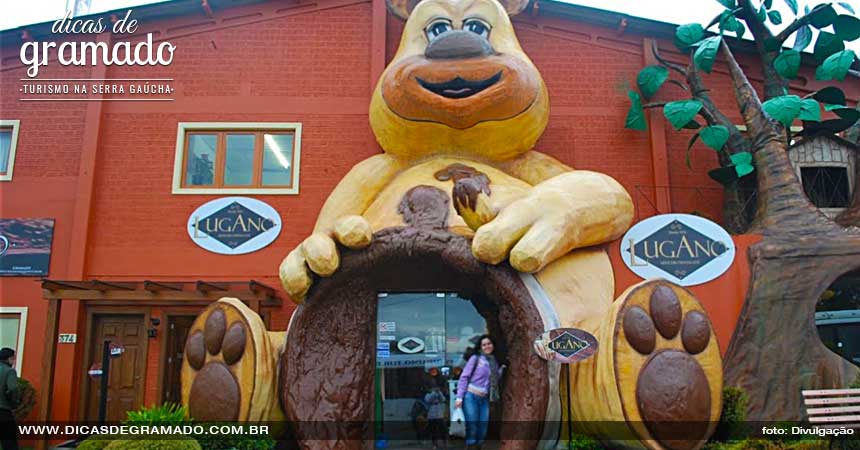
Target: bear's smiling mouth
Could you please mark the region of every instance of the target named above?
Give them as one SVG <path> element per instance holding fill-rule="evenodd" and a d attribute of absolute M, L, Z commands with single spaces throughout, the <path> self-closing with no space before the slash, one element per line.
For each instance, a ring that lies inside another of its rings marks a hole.
<path fill-rule="evenodd" d="M 451 80 L 440 83 L 432 83 L 416 77 L 419 84 L 425 89 L 443 97 L 457 99 L 469 97 L 482 91 L 497 83 L 501 78 L 503 72 L 500 71 L 491 77 L 483 80 L 472 81 L 464 79 L 458 76 Z"/>

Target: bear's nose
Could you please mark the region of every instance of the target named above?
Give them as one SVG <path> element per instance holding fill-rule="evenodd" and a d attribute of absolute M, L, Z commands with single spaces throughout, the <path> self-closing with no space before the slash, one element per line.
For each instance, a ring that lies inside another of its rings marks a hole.
<path fill-rule="evenodd" d="M 460 59 L 493 55 L 494 51 L 487 39 L 475 33 L 462 30 L 451 30 L 440 35 L 429 44 L 425 51 L 425 56 L 430 59 Z"/>

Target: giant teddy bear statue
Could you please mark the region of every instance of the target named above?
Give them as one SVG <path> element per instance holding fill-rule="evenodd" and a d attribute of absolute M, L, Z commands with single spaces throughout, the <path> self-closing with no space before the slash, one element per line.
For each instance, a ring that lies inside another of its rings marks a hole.
<path fill-rule="evenodd" d="M 299 305 L 286 331 L 267 331 L 258 315 L 236 299 L 224 298 L 209 306 L 197 319 L 188 336 L 182 372 L 182 397 L 195 420 L 289 421 L 293 438 L 304 448 L 362 448 L 372 443 L 377 293 L 404 290 L 455 291 L 474 303 L 511 363 L 502 387 L 502 450 L 552 448 L 562 440 L 568 410 L 578 430 L 614 447 L 686 450 L 700 447 L 713 431 L 721 409 L 722 369 L 718 344 L 704 309 L 687 290 L 660 279 L 634 285 L 614 300 L 614 277 L 604 244 L 620 237 L 633 221 L 633 204 L 626 190 L 610 176 L 575 169 L 532 149 L 548 122 L 550 96 L 537 69 L 518 44 L 509 16 L 523 11 L 528 0 L 389 0 L 389 10 L 407 21 L 398 51 L 380 78 L 370 103 L 370 124 L 383 153 L 356 164 L 335 188 L 322 207 L 313 233 L 286 256 L 279 270 L 283 287 Z M 589 360 L 567 366 L 539 358 L 531 344 L 544 330 L 571 326 L 591 332 L 599 342 L 599 351 Z M 560 388 L 569 379 L 572 397 Z"/>

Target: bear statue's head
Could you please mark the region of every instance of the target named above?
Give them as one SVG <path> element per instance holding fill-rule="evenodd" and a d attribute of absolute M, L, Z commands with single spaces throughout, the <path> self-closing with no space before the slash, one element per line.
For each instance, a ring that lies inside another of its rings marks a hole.
<path fill-rule="evenodd" d="M 370 112 L 371 125 L 378 141 L 386 153 L 399 157 L 416 159 L 439 154 L 463 156 L 489 160 L 510 159 L 531 149 L 545 128 L 548 119 L 549 103 L 545 85 L 537 69 L 520 47 L 509 18 L 526 7 L 528 0 L 388 0 L 389 9 L 396 15 L 407 20 L 398 51 L 380 78 L 372 97 Z"/>

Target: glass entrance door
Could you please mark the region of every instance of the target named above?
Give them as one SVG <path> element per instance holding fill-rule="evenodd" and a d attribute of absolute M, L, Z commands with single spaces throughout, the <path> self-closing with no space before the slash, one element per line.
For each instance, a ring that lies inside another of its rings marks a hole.
<path fill-rule="evenodd" d="M 474 347 L 479 336 L 487 332 L 486 322 L 470 302 L 454 293 L 431 292 L 427 293 L 379 293 L 376 350 L 376 398 L 377 448 L 432 448 L 435 442 L 441 448 L 440 439 L 447 439 L 449 431 L 457 435 L 458 429 L 447 430 L 456 392 L 456 383 L 465 363 L 464 354 L 470 347 Z"/>

